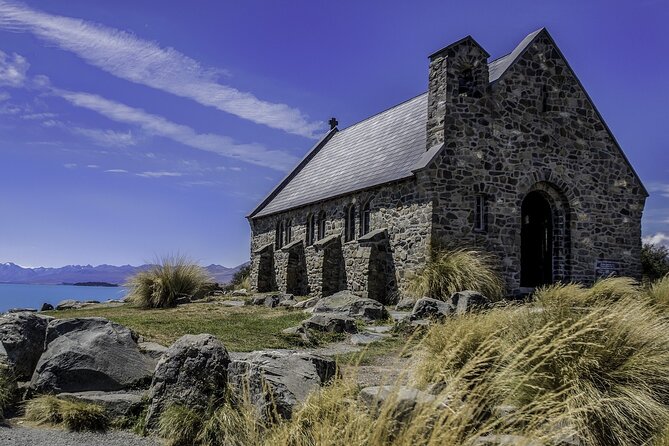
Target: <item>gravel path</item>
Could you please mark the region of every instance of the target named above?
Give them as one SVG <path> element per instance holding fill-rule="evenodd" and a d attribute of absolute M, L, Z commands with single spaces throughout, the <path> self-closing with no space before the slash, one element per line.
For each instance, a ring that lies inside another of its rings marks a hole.
<path fill-rule="evenodd" d="M 77 433 L 46 427 L 14 426 L 0 425 L 0 445 L 5 446 L 124 446 L 159 446 L 161 443 L 155 439 L 141 437 L 125 431 L 111 431 L 104 433 L 95 433 L 87 432 Z"/>

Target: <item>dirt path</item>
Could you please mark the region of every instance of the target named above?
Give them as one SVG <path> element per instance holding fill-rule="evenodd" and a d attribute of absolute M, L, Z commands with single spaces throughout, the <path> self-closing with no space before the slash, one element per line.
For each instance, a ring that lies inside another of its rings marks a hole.
<path fill-rule="evenodd" d="M 141 437 L 126 431 L 111 430 L 105 433 L 79 432 L 70 432 L 60 429 L 45 427 L 36 427 L 11 423 L 7 425 L 0 425 L 0 445 L 5 446 L 161 446 L 160 441 L 154 438 L 146 437 Z"/>

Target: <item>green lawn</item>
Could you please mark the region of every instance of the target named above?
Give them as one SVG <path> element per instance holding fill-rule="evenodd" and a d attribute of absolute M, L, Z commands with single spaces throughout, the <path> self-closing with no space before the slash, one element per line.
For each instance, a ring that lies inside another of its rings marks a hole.
<path fill-rule="evenodd" d="M 130 328 L 147 339 L 168 346 L 184 334 L 210 333 L 220 339 L 229 351 L 248 351 L 277 348 L 293 348 L 299 345 L 298 337 L 281 334 L 282 329 L 297 325 L 309 315 L 303 312 L 276 308 L 272 309 L 262 306 L 227 307 L 215 302 L 209 303 L 193 303 L 169 309 L 139 309 L 128 304 L 118 307 L 97 306 L 76 310 L 52 311 L 44 313 L 57 318 L 90 317 L 103 317 Z"/>

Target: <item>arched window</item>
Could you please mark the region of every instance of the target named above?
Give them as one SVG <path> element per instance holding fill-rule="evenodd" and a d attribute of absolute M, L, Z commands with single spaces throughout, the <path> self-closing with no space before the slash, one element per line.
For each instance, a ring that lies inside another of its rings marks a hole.
<path fill-rule="evenodd" d="M 370 232 L 371 228 L 371 200 L 368 200 L 364 205 L 361 210 L 360 235 L 364 235 Z"/>
<path fill-rule="evenodd" d="M 318 219 L 318 227 L 317 236 L 318 240 L 325 238 L 326 222 L 326 215 L 325 211 L 321 211 L 319 214 Z"/>
<path fill-rule="evenodd" d="M 284 237 L 285 244 L 289 244 L 291 242 L 292 238 L 292 220 L 288 219 L 285 225 L 285 239 Z"/>
<path fill-rule="evenodd" d="M 345 217 L 345 241 L 350 241 L 355 239 L 355 218 L 356 220 L 355 211 L 355 205 L 352 204 L 346 208 Z"/>
<path fill-rule="evenodd" d="M 275 242 L 275 247 L 276 249 L 280 249 L 283 245 L 284 229 L 283 221 L 279 221 L 276 223 Z"/>
<path fill-rule="evenodd" d="M 316 220 L 314 214 L 310 214 L 307 216 L 306 229 L 306 243 L 308 247 L 313 244 L 315 240 Z"/>

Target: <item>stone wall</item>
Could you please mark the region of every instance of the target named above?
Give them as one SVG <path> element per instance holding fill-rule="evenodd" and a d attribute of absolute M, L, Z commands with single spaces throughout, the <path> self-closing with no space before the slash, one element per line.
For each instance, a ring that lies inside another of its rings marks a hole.
<path fill-rule="evenodd" d="M 276 289 L 286 292 L 290 287 L 288 280 L 290 252 L 303 252 L 307 286 L 305 292 L 311 295 L 330 294 L 342 289 L 348 289 L 361 296 L 370 295 L 379 300 L 392 300 L 401 288 L 405 287 L 410 276 L 423 266 L 428 258 L 431 227 L 432 207 L 414 178 L 387 184 L 379 187 L 273 215 L 252 219 L 251 262 L 252 288 L 257 291 L 262 253 L 267 252 L 272 245 Z M 306 222 L 309 214 L 318 215 L 322 210 L 326 212 L 327 220 L 324 239 L 308 246 L 306 242 Z M 274 246 L 276 223 L 280 220 L 292 220 L 292 240 L 279 250 Z M 345 241 L 343 237 L 345 210 L 353 202 L 356 206 L 356 240 Z M 361 237 L 360 230 L 361 224 L 360 207 L 369 200 L 371 204 L 370 237 Z"/>
<path fill-rule="evenodd" d="M 443 85 L 456 80 L 460 68 L 480 62 L 480 51 L 473 42 L 466 42 L 431 60 L 429 111 L 433 124 L 428 123 L 428 141 L 444 141 L 445 147 L 422 177 L 421 183 L 434 200 L 433 239 L 482 247 L 498 255 L 509 289 L 513 291 L 520 289 L 521 205 L 528 192 L 541 190 L 553 209 L 553 280 L 573 280 L 590 284 L 595 278 L 595 262 L 599 259 L 611 259 L 620 263 L 619 275 L 640 276 L 640 223 L 645 197 L 644 190 L 582 88 L 547 34 L 543 32 L 501 79 L 487 87 L 481 97 L 461 96 Z M 476 195 L 484 196 L 487 222 L 483 231 L 473 231 Z M 439 127 L 435 122 L 444 122 L 443 136 Z"/>

